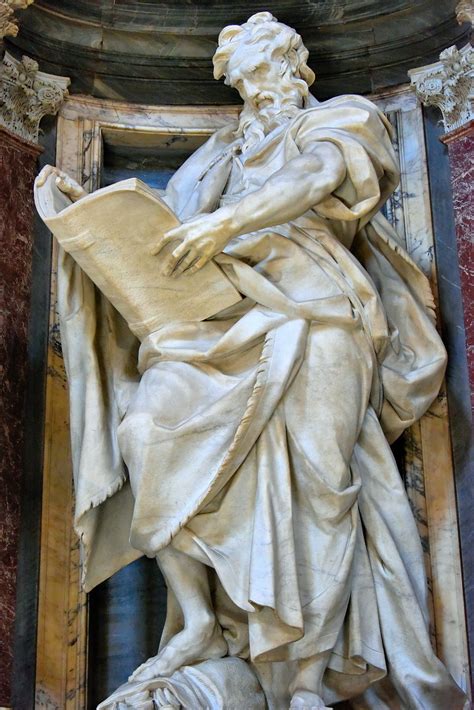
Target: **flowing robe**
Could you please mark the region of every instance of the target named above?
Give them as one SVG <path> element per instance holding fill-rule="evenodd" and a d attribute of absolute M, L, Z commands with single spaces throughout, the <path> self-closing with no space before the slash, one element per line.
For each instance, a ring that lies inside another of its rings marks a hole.
<path fill-rule="evenodd" d="M 244 297 L 241 303 L 201 323 L 182 322 L 163 327 L 141 342 L 136 372 L 137 345 L 123 321 L 65 254 L 62 259 L 62 332 L 70 383 L 73 448 L 77 500 L 76 525 L 86 552 L 85 588 L 90 588 L 142 553 L 153 556 L 168 543 L 215 569 L 213 602 L 231 654 L 249 659 L 258 672 L 271 708 L 288 704 L 288 684 L 298 664 L 324 651 L 332 651 L 325 679 L 326 702 L 359 695 L 389 672 L 390 685 L 385 706 L 380 691 L 367 690 L 362 707 L 461 708 L 465 699 L 433 653 L 428 636 L 427 591 L 421 547 L 416 526 L 388 443 L 424 413 L 438 392 L 445 366 L 445 351 L 433 325 L 433 304 L 428 282 L 398 243 L 397 236 L 378 212 L 399 179 L 386 119 L 369 101 L 349 95 L 304 110 L 241 156 L 233 125 L 218 132 L 182 166 L 170 182 L 165 198 L 182 219 L 212 209 L 258 189 L 271 175 L 319 141 L 329 141 L 339 149 L 346 165 L 346 178 L 333 194 L 295 221 L 235 238 L 215 260 Z M 181 628 L 182 616 L 171 591 L 163 643 Z"/>

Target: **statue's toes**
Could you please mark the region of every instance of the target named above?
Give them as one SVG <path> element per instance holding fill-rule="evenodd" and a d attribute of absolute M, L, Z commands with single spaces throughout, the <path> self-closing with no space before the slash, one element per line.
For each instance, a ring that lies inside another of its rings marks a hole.
<path fill-rule="evenodd" d="M 138 667 L 128 678 L 128 682 L 135 682 L 149 679 L 154 677 L 154 675 L 147 675 L 158 659 L 157 655 L 149 659 Z"/>
<path fill-rule="evenodd" d="M 145 691 L 130 695 L 114 703 L 113 706 L 114 710 L 131 710 L 139 708 L 142 710 L 155 710 L 154 699 L 148 691 Z"/>
<path fill-rule="evenodd" d="M 290 706 L 290 710 L 332 710 L 328 708 L 320 697 L 320 696 L 308 691 L 302 690 L 298 690 L 292 697 Z"/>
<path fill-rule="evenodd" d="M 167 646 L 156 656 L 151 658 L 139 667 L 129 678 L 129 682 L 145 681 L 155 679 L 161 677 L 169 677 L 182 663 L 181 654 L 171 647 Z"/>
<path fill-rule="evenodd" d="M 168 710 L 171 708 L 181 708 L 181 705 L 172 692 L 168 689 L 162 688 L 158 688 L 152 693 L 153 700 L 158 708 L 167 708 Z"/>

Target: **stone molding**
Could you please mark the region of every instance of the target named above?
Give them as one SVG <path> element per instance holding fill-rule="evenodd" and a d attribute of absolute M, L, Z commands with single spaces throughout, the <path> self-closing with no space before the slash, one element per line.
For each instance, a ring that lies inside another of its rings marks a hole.
<path fill-rule="evenodd" d="M 21 138 L 34 143 L 38 142 L 39 126 L 42 117 L 48 114 L 55 115 L 68 94 L 69 78 L 47 74 L 39 71 L 38 63 L 27 56 L 22 56 L 21 62 L 6 52 L 0 67 L 0 123 Z"/>
<path fill-rule="evenodd" d="M 15 10 L 20 9 L 25 9 L 35 1 L 33 0 L 0 0 L 0 39 L 6 36 L 16 36 L 18 33 L 18 25 L 14 15 Z"/>
<path fill-rule="evenodd" d="M 441 142 L 448 144 L 461 138 L 469 136 L 474 136 L 474 119 L 471 119 L 469 122 L 458 128 L 454 130 L 447 133 L 440 137 Z"/>
<path fill-rule="evenodd" d="M 19 137 L 18 135 L 10 131 L 4 126 L 0 125 L 0 145 L 5 145 L 17 150 L 37 156 L 41 154 L 44 150 L 44 148 L 36 143 L 31 142 Z M 0 710 L 4 710 L 3 706 L 0 706 Z"/>
<path fill-rule="evenodd" d="M 436 106 L 440 109 L 445 130 L 449 132 L 458 128 L 474 117 L 473 108 L 474 66 L 474 49 L 469 43 L 459 51 L 456 46 L 450 47 L 441 52 L 439 62 L 411 70 L 408 73 L 417 95 L 423 104 Z"/>

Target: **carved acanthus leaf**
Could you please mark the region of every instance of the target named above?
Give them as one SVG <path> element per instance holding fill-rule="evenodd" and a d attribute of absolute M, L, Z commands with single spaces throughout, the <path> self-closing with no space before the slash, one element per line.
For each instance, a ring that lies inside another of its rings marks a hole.
<path fill-rule="evenodd" d="M 472 104 L 472 96 L 474 80 L 474 50 L 471 45 L 467 45 L 459 51 L 456 46 L 449 47 L 440 54 L 440 61 L 434 64 L 412 70 L 408 74 L 419 98 L 424 104 L 437 106 L 441 110 L 446 133 L 463 125 L 473 117 Z"/>
<path fill-rule="evenodd" d="M 473 23 L 474 15 L 474 0 L 461 0 L 456 7 L 456 17 L 459 24 L 467 22 Z"/>
<path fill-rule="evenodd" d="M 0 67 L 0 123 L 19 136 L 30 141 L 37 142 L 38 138 L 40 120 L 46 114 L 56 114 L 68 93 L 67 88 L 70 82 L 67 77 L 55 76 L 40 72 L 37 62 L 25 55 L 20 62 L 6 52 Z"/>
<path fill-rule="evenodd" d="M 17 21 L 14 16 L 14 11 L 18 9 L 25 9 L 35 1 L 33 0 L 0 0 L 0 39 L 6 36 L 16 36 L 18 33 L 18 26 Z"/>

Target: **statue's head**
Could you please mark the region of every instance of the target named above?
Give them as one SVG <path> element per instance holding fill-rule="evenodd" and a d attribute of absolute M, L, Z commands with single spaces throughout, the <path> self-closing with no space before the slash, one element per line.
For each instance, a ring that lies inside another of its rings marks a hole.
<path fill-rule="evenodd" d="M 246 134 L 250 131 L 253 135 L 252 144 L 257 137 L 257 133 L 266 132 L 293 115 L 301 107 L 315 76 L 307 64 L 308 52 L 302 41 L 301 36 L 293 29 L 278 21 L 268 12 L 261 12 L 254 15 L 243 25 L 231 25 L 223 29 L 219 35 L 218 46 L 213 58 L 215 79 L 225 76 L 225 83 L 237 89 L 244 102 L 244 109 L 242 113 L 240 132 Z M 261 125 L 252 130 L 250 124 L 256 121 Z"/>

